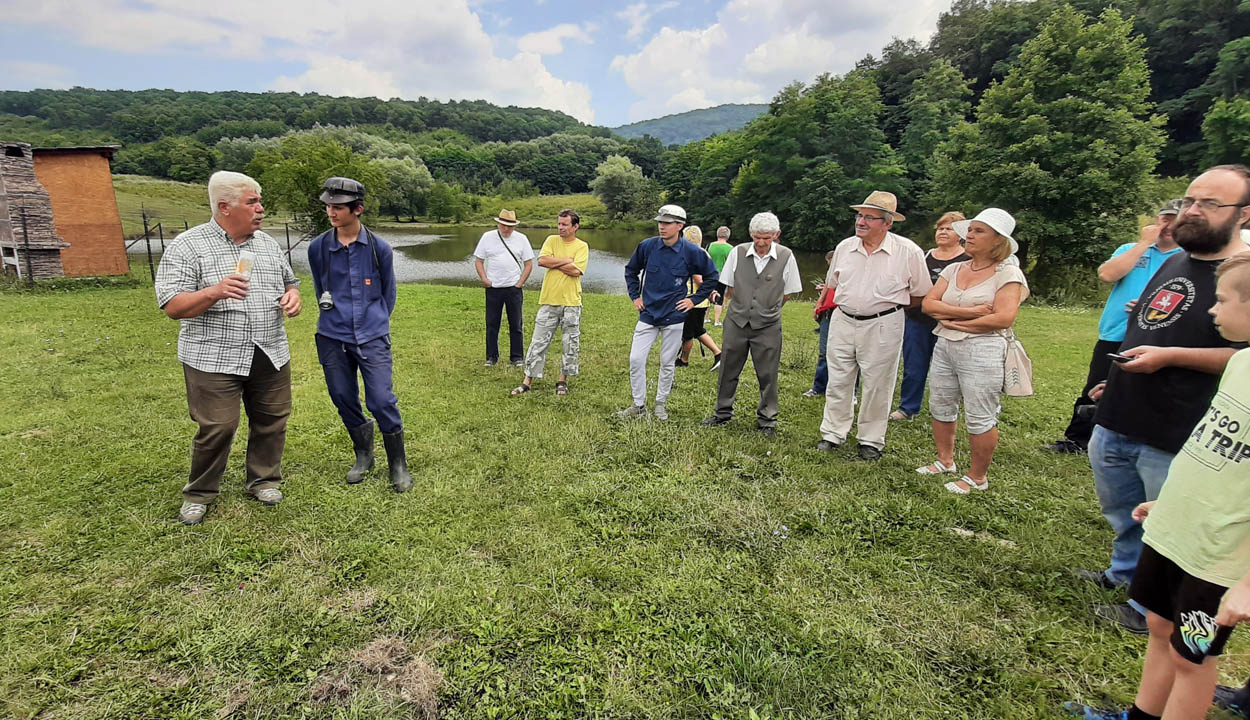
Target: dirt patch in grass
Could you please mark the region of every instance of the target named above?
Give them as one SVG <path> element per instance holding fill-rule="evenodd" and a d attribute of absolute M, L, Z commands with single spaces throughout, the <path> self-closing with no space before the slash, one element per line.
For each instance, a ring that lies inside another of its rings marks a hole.
<path fill-rule="evenodd" d="M 385 636 L 373 640 L 363 647 L 351 652 L 345 668 L 332 668 L 321 674 L 310 687 L 310 697 L 317 702 L 324 703 L 347 704 L 355 693 L 371 689 L 383 697 L 407 705 L 422 718 L 437 718 L 438 702 L 437 692 L 445 676 L 423 653 L 444 643 L 441 639 L 428 640 L 415 647 L 396 636 Z"/>

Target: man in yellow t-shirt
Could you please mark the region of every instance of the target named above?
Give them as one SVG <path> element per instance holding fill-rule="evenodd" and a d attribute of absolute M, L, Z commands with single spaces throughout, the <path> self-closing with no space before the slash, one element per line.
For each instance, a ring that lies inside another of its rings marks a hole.
<path fill-rule="evenodd" d="M 578 361 L 581 311 L 581 277 L 587 268 L 589 248 L 587 244 L 575 236 L 581 222 L 578 213 L 570 209 L 564 209 L 558 214 L 557 235 L 547 236 L 539 254 L 538 264 L 546 269 L 539 301 L 540 305 L 535 321 L 533 336 L 525 361 L 526 373 L 523 383 L 511 391 L 512 396 L 528 393 L 533 379 L 542 377 L 548 349 L 557 328 L 562 330 L 562 373 L 556 385 L 556 395 L 565 395 L 568 390 L 568 376 L 578 374 Z"/>

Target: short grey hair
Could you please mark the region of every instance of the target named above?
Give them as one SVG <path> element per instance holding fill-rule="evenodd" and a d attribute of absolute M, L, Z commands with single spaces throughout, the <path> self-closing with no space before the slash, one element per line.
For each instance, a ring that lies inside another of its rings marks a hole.
<path fill-rule="evenodd" d="M 730 237 L 731 231 L 729 227 L 725 226 L 720 226 L 715 233 L 718 238 L 726 238 Z"/>
<path fill-rule="evenodd" d="M 218 210 L 218 204 L 223 201 L 232 206 L 237 205 L 246 191 L 261 192 L 261 187 L 258 182 L 249 176 L 241 173 L 229 171 L 218 171 L 211 175 L 208 182 L 208 192 L 211 211 L 216 214 Z"/>
<path fill-rule="evenodd" d="M 753 234 L 760 233 L 775 233 L 780 231 L 780 227 L 779 220 L 776 215 L 770 212 L 761 212 L 752 217 L 749 226 L 749 233 Z"/>

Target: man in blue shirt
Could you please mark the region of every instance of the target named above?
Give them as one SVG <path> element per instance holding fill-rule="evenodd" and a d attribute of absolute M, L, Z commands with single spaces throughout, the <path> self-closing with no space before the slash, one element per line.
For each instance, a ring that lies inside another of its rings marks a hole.
<path fill-rule="evenodd" d="M 354 445 L 355 463 L 345 478 L 349 484 L 360 483 L 374 464 L 372 421 L 365 417 L 360 406 L 357 371 L 364 381 L 365 404 L 379 425 L 387 454 L 392 489 L 401 494 L 411 488 L 413 481 L 406 464 L 403 425 L 393 388 L 389 320 L 397 299 L 391 247 L 361 224 L 365 193 L 363 184 L 348 178 L 332 177 L 326 181 L 320 198 L 325 204 L 332 229 L 312 240 L 308 253 L 320 313 L 315 341 L 331 399 L 338 410 Z"/>
<path fill-rule="evenodd" d="M 1181 250 L 1173 238 L 1173 224 L 1180 210 L 1181 199 L 1167 201 L 1157 213 L 1156 223 L 1142 229 L 1140 239 L 1135 243 L 1126 243 L 1117 248 L 1108 260 L 1098 268 L 1099 280 L 1115 284 L 1104 307 L 1099 324 L 1099 338 L 1094 348 L 1085 386 L 1075 401 L 1071 420 L 1064 433 L 1064 438 L 1044 446 L 1048 450 L 1060 453 L 1085 454 L 1093 429 L 1094 401 L 1087 395 L 1094 386 L 1107 379 L 1112 362 L 1108 354 L 1117 352 L 1125 336 L 1131 303 L 1135 302 L 1149 280 L 1165 260 Z"/>
<path fill-rule="evenodd" d="M 654 409 L 656 420 L 668 420 L 666 402 L 673 382 L 675 361 L 682 344 L 682 331 L 687 311 L 708 298 L 718 279 L 718 273 L 709 255 L 696 245 L 682 241 L 682 232 L 687 220 L 685 210 L 675 204 L 661 207 L 657 216 L 659 236 L 648 238 L 638 245 L 625 267 L 627 290 L 639 314 L 630 351 L 630 382 L 633 404 L 617 414 L 623 418 L 641 418 L 647 415 L 645 403 L 647 357 L 657 337 L 661 340 L 659 377 Z M 692 296 L 687 296 L 687 287 L 691 278 L 698 276 L 702 282 Z"/>

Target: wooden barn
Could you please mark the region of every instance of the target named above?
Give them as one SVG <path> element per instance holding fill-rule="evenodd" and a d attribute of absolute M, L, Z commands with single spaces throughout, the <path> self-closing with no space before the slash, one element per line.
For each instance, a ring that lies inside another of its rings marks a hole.
<path fill-rule="evenodd" d="M 34 148 L 34 169 L 36 177 L 49 194 L 57 234 L 70 245 L 62 250 L 61 257 L 65 276 L 87 276 L 125 274 L 129 271 L 120 216 L 112 182 L 110 160 L 119 147 L 110 145 L 89 147 Z"/>
<path fill-rule="evenodd" d="M 61 252 L 70 245 L 57 235 L 49 194 L 36 178 L 33 152 L 30 144 L 0 141 L 0 256 L 3 260 L 2 271 L 25 278 L 46 279 L 64 276 Z"/>
<path fill-rule="evenodd" d="M 124 274 L 129 271 L 120 217 L 113 188 L 109 161 L 119 146 L 51 148 L 33 148 L 27 143 L 0 141 L 0 249 L 4 271 L 25 278 L 28 272 L 37 280 L 65 276 Z"/>

